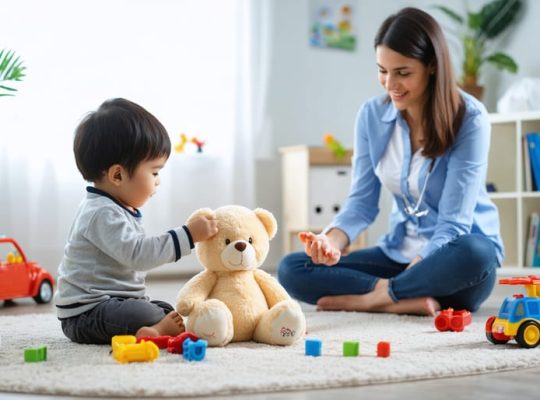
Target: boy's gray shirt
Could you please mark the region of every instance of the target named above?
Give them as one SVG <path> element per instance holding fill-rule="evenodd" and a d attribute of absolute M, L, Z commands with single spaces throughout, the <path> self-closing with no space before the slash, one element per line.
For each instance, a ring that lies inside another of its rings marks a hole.
<path fill-rule="evenodd" d="M 182 256 L 190 254 L 193 244 L 190 234 L 184 225 L 158 236 L 146 237 L 141 221 L 141 215 L 139 211 L 132 212 L 122 206 L 106 193 L 89 186 L 87 195 L 80 205 L 69 234 L 63 257 L 58 272 L 58 286 L 54 301 L 57 309 L 57 316 L 61 319 L 76 316 L 91 309 L 100 303 L 113 297 L 134 298 L 145 298 L 145 281 L 146 271 L 166 263 L 177 261 Z"/>

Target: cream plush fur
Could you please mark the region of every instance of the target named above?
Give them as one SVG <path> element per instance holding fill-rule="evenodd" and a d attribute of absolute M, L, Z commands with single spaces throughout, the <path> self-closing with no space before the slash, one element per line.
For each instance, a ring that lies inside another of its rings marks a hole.
<path fill-rule="evenodd" d="M 277 230 L 277 223 L 274 217 L 269 211 L 259 208 L 252 210 L 239 206 L 225 206 L 214 211 L 209 209 L 200 209 L 191 216 L 206 215 L 216 217 L 218 222 L 218 233 L 209 240 L 197 243 L 196 248 L 197 257 L 206 269 L 188 281 L 178 294 L 176 308 L 181 315 L 187 317 L 186 329 L 204 339 L 212 346 L 223 346 L 231 342 L 247 341 L 252 340 L 263 343 L 278 345 L 290 345 L 305 335 L 305 318 L 298 303 L 291 299 L 282 286 L 266 272 L 258 269 L 268 254 L 270 240 L 274 237 Z"/>

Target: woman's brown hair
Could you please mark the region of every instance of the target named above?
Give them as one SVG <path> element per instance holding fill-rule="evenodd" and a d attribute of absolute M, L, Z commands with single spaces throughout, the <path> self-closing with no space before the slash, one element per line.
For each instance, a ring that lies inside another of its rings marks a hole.
<path fill-rule="evenodd" d="M 389 17 L 383 22 L 375 38 L 375 48 L 382 45 L 407 57 L 419 60 L 427 67 L 434 67 L 434 74 L 430 76 L 427 91 L 427 96 L 423 111 L 423 127 L 425 134 L 423 150 L 423 155 L 430 158 L 434 158 L 445 153 L 455 141 L 457 135 L 462 123 L 464 112 L 464 102 L 458 90 L 453 72 L 446 40 L 440 27 L 433 17 L 423 11 L 416 8 L 408 7 Z"/>

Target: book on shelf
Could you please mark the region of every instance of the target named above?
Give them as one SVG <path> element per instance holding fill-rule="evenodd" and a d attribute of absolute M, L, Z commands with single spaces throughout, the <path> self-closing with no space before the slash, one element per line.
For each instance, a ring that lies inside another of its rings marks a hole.
<path fill-rule="evenodd" d="M 522 138 L 523 167 L 525 182 L 525 191 L 529 192 L 534 190 L 533 186 L 532 177 L 532 173 L 531 168 L 532 170 L 529 154 L 529 145 L 526 134 Z"/>
<path fill-rule="evenodd" d="M 525 262 L 526 266 L 540 267 L 540 237 L 539 233 L 540 223 L 540 212 L 534 212 L 530 214 L 529 230 L 527 240 L 527 245 L 525 258 Z"/>
<path fill-rule="evenodd" d="M 529 163 L 528 167 L 531 171 L 528 173 L 532 172 L 532 189 L 536 191 L 540 191 L 540 133 L 536 132 L 526 133 L 526 138 L 528 150 Z M 526 169 L 526 176 L 527 178 L 527 167 Z"/>

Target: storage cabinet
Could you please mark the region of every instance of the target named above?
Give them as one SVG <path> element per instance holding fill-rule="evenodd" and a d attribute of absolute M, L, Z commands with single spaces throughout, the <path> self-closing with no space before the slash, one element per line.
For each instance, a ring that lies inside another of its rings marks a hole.
<path fill-rule="evenodd" d="M 294 244 L 299 242 L 296 238 L 298 232 L 305 231 L 320 232 L 325 226 L 331 222 L 345 200 L 349 192 L 351 181 L 351 161 L 352 151 L 348 150 L 343 158 L 337 159 L 331 151 L 322 147 L 294 146 L 280 149 L 282 160 L 282 176 L 284 251 L 288 253 L 299 248 Z M 367 241 L 365 232 L 351 246 L 355 248 L 364 247 Z"/>
<path fill-rule="evenodd" d="M 524 113 L 490 114 L 490 120 L 492 127 L 492 131 L 487 178 L 487 182 L 494 184 L 497 191 L 489 194 L 499 210 L 502 236 L 506 252 L 506 258 L 500 273 L 514 275 L 540 274 L 540 269 L 527 266 L 525 262 L 525 257 L 529 226 L 529 218 L 532 212 L 540 210 L 540 192 L 527 190 L 526 180 L 527 170 L 530 171 L 525 135 L 531 132 L 540 132 L 540 112 L 528 112 Z"/>

